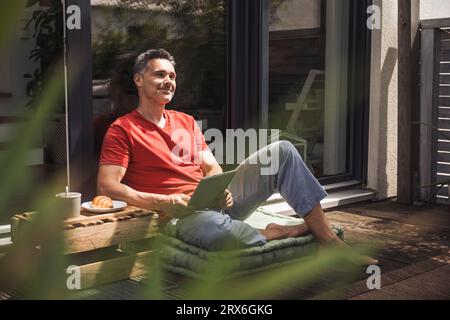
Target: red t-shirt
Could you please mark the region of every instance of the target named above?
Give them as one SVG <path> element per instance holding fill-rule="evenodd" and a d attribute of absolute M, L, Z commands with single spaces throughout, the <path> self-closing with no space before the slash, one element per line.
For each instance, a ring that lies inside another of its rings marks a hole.
<path fill-rule="evenodd" d="M 184 194 L 191 195 L 199 182 L 204 176 L 197 158 L 198 152 L 209 149 L 204 138 L 193 117 L 183 113 L 171 110 L 165 110 L 163 114 L 166 120 L 165 128 L 161 128 L 144 118 L 136 109 L 128 114 L 117 119 L 109 128 L 104 138 L 100 160 L 100 165 L 109 164 L 121 166 L 127 169 L 122 182 L 137 191 L 160 194 Z"/>

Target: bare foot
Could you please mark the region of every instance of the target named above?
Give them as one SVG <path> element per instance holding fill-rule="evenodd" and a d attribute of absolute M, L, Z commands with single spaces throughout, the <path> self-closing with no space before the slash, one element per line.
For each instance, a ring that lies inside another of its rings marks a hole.
<path fill-rule="evenodd" d="M 286 239 L 288 237 L 297 237 L 305 235 L 309 233 L 309 230 L 306 224 L 301 224 L 293 226 L 287 226 L 281 225 L 274 223 L 269 223 L 271 224 L 267 225 L 266 230 L 278 230 L 285 235 Z"/>
<path fill-rule="evenodd" d="M 345 248 L 350 248 L 345 242 L 340 239 L 332 229 L 331 225 L 324 213 L 322 207 L 318 204 L 306 215 L 304 217 L 305 222 L 311 232 L 315 237 L 319 244 L 321 246 L 325 247 L 331 245 L 341 246 L 345 246 Z M 370 257 L 362 255 L 352 260 L 354 264 L 355 263 L 361 265 L 369 265 L 376 264 L 379 262 L 377 260 Z"/>

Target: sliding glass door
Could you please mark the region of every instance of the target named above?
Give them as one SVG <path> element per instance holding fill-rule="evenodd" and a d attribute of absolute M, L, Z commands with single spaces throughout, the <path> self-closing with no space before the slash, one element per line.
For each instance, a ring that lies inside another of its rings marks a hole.
<path fill-rule="evenodd" d="M 351 65 L 349 60 L 352 44 L 351 34 L 355 24 L 351 25 L 355 1 L 347 0 L 270 0 L 268 13 L 269 17 L 269 118 L 269 127 L 282 130 L 282 139 L 290 140 L 298 149 L 310 169 L 318 178 L 322 178 L 348 174 L 352 167 L 353 155 L 349 152 L 354 150 L 353 139 L 355 118 L 353 113 L 355 109 L 348 94 L 352 91 Z M 365 48 L 361 48 L 358 59 L 364 59 Z"/>

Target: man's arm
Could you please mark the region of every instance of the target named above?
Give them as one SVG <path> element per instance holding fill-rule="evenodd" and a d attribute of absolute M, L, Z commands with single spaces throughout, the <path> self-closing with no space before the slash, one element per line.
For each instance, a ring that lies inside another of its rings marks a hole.
<path fill-rule="evenodd" d="M 182 194 L 168 195 L 154 194 L 137 191 L 122 183 L 121 182 L 126 172 L 126 168 L 116 165 L 100 165 L 97 180 L 97 191 L 99 195 L 105 195 L 115 199 L 119 199 L 124 201 L 131 205 L 149 210 L 158 210 L 166 213 L 172 217 L 179 218 L 193 213 L 195 211 L 188 204 L 190 197 Z"/>
<path fill-rule="evenodd" d="M 215 158 L 213 154 L 210 150 L 204 150 L 206 151 L 201 151 L 199 152 L 201 161 L 201 168 L 203 172 L 204 176 L 209 176 L 219 174 L 223 172 L 222 169 Z"/>
<path fill-rule="evenodd" d="M 200 152 L 201 166 L 202 170 L 205 176 L 210 176 L 222 173 L 223 171 L 214 156 L 210 150 L 206 150 Z M 215 207 L 223 209 L 230 209 L 233 205 L 233 200 L 231 192 L 227 188 L 224 193 L 219 196 L 216 201 Z"/>

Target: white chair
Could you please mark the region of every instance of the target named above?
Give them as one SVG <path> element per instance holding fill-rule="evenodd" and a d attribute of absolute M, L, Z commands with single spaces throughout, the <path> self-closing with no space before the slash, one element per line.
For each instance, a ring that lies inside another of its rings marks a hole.
<path fill-rule="evenodd" d="M 308 144 L 307 139 L 301 137 L 301 133 L 297 132 L 296 125 L 298 122 L 302 112 L 313 111 L 315 112 L 319 110 L 316 106 L 312 107 L 311 102 L 307 100 L 308 95 L 312 89 L 314 83 L 317 79 L 317 77 L 325 74 L 324 70 L 310 70 L 310 71 L 296 102 L 292 103 L 286 103 L 285 106 L 286 110 L 293 111 L 287 125 L 286 130 L 281 132 L 281 138 L 284 138 L 292 142 L 294 146 L 302 148 L 303 150 L 301 153 L 306 164 L 307 161 L 307 156 Z"/>

